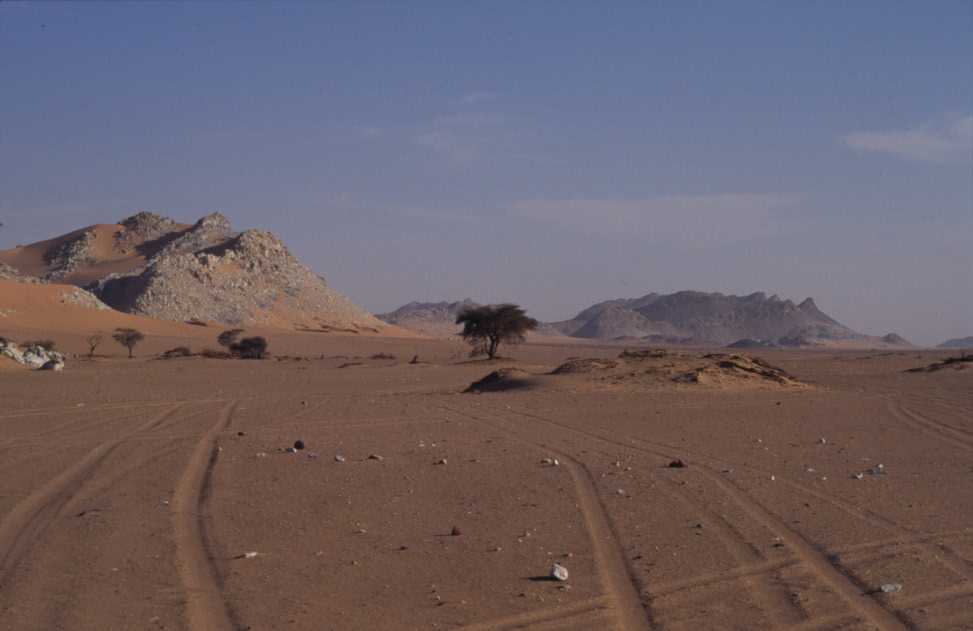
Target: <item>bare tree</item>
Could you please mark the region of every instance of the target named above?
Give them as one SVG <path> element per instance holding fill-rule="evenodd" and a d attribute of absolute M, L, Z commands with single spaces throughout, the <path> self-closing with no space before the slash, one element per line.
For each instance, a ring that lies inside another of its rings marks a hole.
<path fill-rule="evenodd" d="M 95 351 L 99 345 L 103 342 L 103 335 L 99 333 L 96 333 L 91 335 L 86 338 L 86 342 L 89 348 L 89 359 L 93 358 Z"/>
<path fill-rule="evenodd" d="M 456 317 L 456 324 L 463 324 L 463 329 L 460 334 L 472 347 L 471 356 L 486 355 L 491 359 L 495 358 L 499 345 L 504 342 L 513 344 L 523 342 L 528 331 L 536 328 L 538 324 L 536 320 L 527 316 L 525 310 L 514 304 L 505 303 L 498 305 L 489 305 L 464 308 Z"/>
<path fill-rule="evenodd" d="M 117 328 L 112 335 L 113 339 L 121 345 L 128 348 L 129 358 L 133 358 L 133 350 L 144 338 L 144 334 L 137 330 L 132 328 Z"/>

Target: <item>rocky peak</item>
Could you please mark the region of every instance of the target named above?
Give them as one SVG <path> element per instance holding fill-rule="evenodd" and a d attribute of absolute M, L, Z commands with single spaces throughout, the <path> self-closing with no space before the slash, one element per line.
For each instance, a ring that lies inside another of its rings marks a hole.
<path fill-rule="evenodd" d="M 174 220 L 148 211 L 141 211 L 118 222 L 122 226 L 127 230 L 141 234 L 162 233 L 173 230 L 177 224 Z"/>
<path fill-rule="evenodd" d="M 227 236 L 232 232 L 232 227 L 230 221 L 221 213 L 215 212 L 209 214 L 198 220 L 191 230 L 196 231 L 204 231 L 211 234 L 217 234 Z"/>

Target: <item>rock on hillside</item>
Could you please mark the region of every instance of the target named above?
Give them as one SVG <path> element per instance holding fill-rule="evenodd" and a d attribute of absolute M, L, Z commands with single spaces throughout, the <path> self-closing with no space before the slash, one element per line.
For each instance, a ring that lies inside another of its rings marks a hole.
<path fill-rule="evenodd" d="M 325 281 L 300 262 L 273 234 L 255 229 L 235 234 L 227 218 L 219 213 L 210 214 L 190 226 L 153 213 L 140 212 L 115 224 L 99 224 L 47 241 L 0 252 L 0 276 L 7 277 L 25 269 L 41 278 L 87 288 L 108 305 L 121 311 L 163 319 L 182 321 L 198 319 L 237 325 L 267 325 L 319 330 L 378 331 L 386 326 L 329 287 Z"/>
<path fill-rule="evenodd" d="M 468 307 L 476 307 L 480 304 L 468 298 L 462 301 L 450 302 L 411 302 L 391 312 L 377 315 L 379 319 L 385 322 L 428 335 L 443 336 L 453 335 L 459 332 L 461 327 L 455 324 L 456 318 L 460 311 Z"/>
<path fill-rule="evenodd" d="M 214 321 L 237 325 L 291 326 L 304 329 L 323 330 L 378 331 L 383 324 L 333 290 L 299 260 L 271 233 L 259 230 L 250 230 L 231 236 L 228 222 L 221 216 L 211 216 L 201 220 L 190 229 L 179 234 L 152 256 L 145 267 L 127 275 L 113 275 L 97 283 L 93 290 L 107 303 L 118 310 L 162 319 Z"/>
<path fill-rule="evenodd" d="M 640 298 L 610 300 L 589 307 L 570 320 L 551 324 L 557 329 L 570 336 L 598 339 L 611 339 L 623 336 L 654 340 L 669 338 L 699 344 L 725 345 L 742 339 L 761 340 L 783 340 L 789 346 L 798 341 L 802 345 L 828 341 L 863 340 L 869 339 L 850 329 L 819 310 L 811 297 L 798 304 L 759 292 L 744 296 L 739 296 L 691 291 L 682 291 L 667 295 L 652 293 Z"/>
<path fill-rule="evenodd" d="M 939 345 L 938 348 L 957 349 L 973 349 L 973 336 L 972 337 L 956 338 L 948 340 Z"/>

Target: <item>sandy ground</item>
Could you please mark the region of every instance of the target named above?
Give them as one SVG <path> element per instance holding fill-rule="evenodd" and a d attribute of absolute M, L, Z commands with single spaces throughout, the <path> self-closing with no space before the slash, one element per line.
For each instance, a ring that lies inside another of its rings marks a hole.
<path fill-rule="evenodd" d="M 569 357 L 615 357 L 617 347 L 529 345 L 511 351 L 516 360 L 494 364 L 466 361 L 456 342 L 311 334 L 271 334 L 275 354 L 314 357 L 307 361 L 152 360 L 146 357 L 183 341 L 197 348 L 217 331 L 169 330 L 144 342 L 133 361 L 109 341 L 95 360 L 71 359 L 64 373 L 0 370 L 0 630 L 190 629 L 195 630 L 344 629 L 765 629 L 813 630 L 973 629 L 973 370 L 904 373 L 945 353 L 758 352 L 809 386 L 804 388 L 654 387 L 649 382 L 623 389 L 548 387 L 461 395 L 466 386 L 500 366 L 516 366 L 531 374 L 549 372 Z M 84 351 L 83 334 L 51 334 L 70 354 Z M 555 560 L 571 571 L 565 583 L 544 580 Z M 296 454 L 282 451 L 299 438 L 307 447 Z M 882 463 L 885 474 L 853 477 Z M 901 585 L 901 591 L 882 593 L 885 584 Z"/>

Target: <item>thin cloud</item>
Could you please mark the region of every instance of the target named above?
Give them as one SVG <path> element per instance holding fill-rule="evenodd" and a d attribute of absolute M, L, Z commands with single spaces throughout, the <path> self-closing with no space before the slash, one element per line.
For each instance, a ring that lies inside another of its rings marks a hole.
<path fill-rule="evenodd" d="M 973 114 L 951 116 L 910 129 L 851 133 L 842 137 L 843 143 L 854 150 L 884 153 L 908 160 L 919 162 L 937 164 L 964 164 L 973 160 Z"/>
<path fill-rule="evenodd" d="M 467 105 L 472 105 L 495 100 L 498 96 L 496 93 L 488 91 L 475 91 L 463 95 L 460 99 L 460 103 Z"/>
<path fill-rule="evenodd" d="M 468 114 L 444 116 L 436 119 L 424 129 L 415 135 L 414 140 L 417 145 L 431 151 L 456 166 L 468 165 L 487 152 L 495 150 L 503 143 L 510 133 L 505 127 L 505 120 L 500 116 Z"/>
<path fill-rule="evenodd" d="M 692 245 L 703 245 L 741 241 L 776 234 L 780 228 L 780 211 L 790 209 L 800 201 L 799 196 L 776 193 L 724 193 L 726 194 L 661 196 L 632 199 L 597 198 L 532 199 L 519 201 L 512 205 L 512 211 L 520 216 L 587 234 L 613 237 L 629 237 L 652 243 L 671 242 Z"/>

